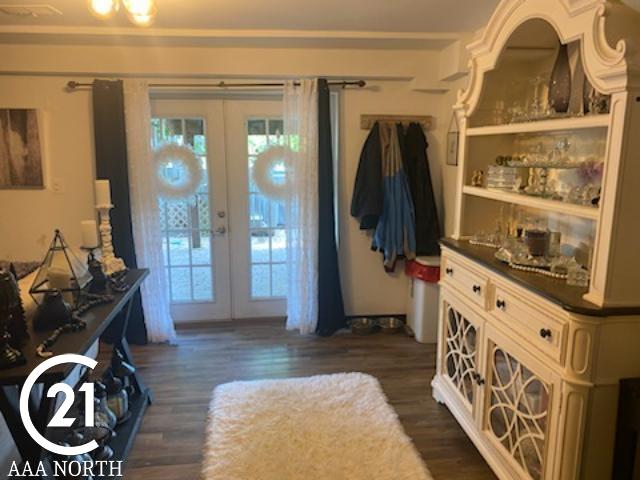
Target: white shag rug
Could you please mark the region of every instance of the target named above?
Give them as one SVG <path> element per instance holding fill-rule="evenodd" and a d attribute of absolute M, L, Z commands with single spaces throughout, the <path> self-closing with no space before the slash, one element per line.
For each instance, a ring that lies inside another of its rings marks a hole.
<path fill-rule="evenodd" d="M 344 373 L 301 378 L 230 383 L 218 386 L 214 391 L 209 413 L 204 452 L 203 480 L 428 480 L 432 478 L 410 439 L 404 431 L 394 411 L 389 405 L 379 383 L 374 377 L 359 373 Z"/>

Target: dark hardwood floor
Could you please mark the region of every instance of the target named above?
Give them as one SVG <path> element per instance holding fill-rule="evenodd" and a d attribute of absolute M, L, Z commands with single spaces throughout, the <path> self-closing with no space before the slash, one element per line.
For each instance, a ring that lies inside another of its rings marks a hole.
<path fill-rule="evenodd" d="M 134 357 L 144 379 L 155 395 L 154 403 L 149 409 L 126 465 L 124 477 L 128 480 L 167 480 L 200 478 L 201 451 L 207 410 L 213 388 L 228 381 L 291 377 L 340 372 L 357 371 L 368 373 L 378 378 L 409 436 L 413 439 L 435 479 L 494 479 L 492 472 L 445 407 L 436 403 L 431 396 L 430 381 L 434 372 L 435 355 L 434 347 L 421 345 L 402 335 L 375 335 L 360 337 L 345 333 L 330 338 L 304 337 L 285 330 L 282 322 L 269 320 L 260 322 L 237 322 L 180 331 L 178 346 L 151 345 L 133 348 Z"/>

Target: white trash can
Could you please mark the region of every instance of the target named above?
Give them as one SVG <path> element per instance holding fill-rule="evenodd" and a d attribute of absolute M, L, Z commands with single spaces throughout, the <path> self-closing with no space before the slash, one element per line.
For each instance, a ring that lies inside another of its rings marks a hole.
<path fill-rule="evenodd" d="M 416 341 L 423 343 L 437 343 L 437 332 L 439 301 L 440 257 L 436 256 L 426 257 L 417 257 L 414 261 L 406 262 L 405 272 L 411 279 L 409 294 L 407 314 L 407 324 L 414 333 Z"/>

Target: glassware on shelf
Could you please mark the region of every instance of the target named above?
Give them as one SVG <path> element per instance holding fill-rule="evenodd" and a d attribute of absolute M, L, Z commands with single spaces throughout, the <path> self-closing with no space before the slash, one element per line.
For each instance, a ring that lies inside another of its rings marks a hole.
<path fill-rule="evenodd" d="M 94 386 L 95 390 L 95 406 L 94 408 L 95 424 L 101 426 L 111 429 L 115 428 L 117 421 L 117 417 L 109 407 L 107 400 L 107 394 L 105 385 L 100 382 L 96 382 Z"/>
<path fill-rule="evenodd" d="M 561 251 L 560 246 L 561 248 L 561 240 L 562 236 L 561 232 L 557 231 L 550 231 L 548 233 L 546 249 L 545 255 L 549 258 L 554 258 L 559 256 Z"/>
<path fill-rule="evenodd" d="M 548 241 L 548 231 L 536 228 L 528 229 L 525 233 L 525 244 L 528 246 L 529 254 L 535 257 L 543 256 L 546 254 Z"/>
<path fill-rule="evenodd" d="M 520 102 L 516 102 L 508 111 L 509 123 L 518 123 L 527 122 L 528 118 L 526 107 Z"/>
<path fill-rule="evenodd" d="M 503 125 L 506 121 L 506 116 L 507 112 L 505 106 L 505 102 L 502 100 L 498 100 L 495 104 L 493 112 L 493 117 L 492 121 L 493 125 Z"/>
<path fill-rule="evenodd" d="M 589 283 L 589 272 L 580 265 L 576 264 L 568 269 L 567 276 L 567 284 L 573 286 L 584 287 L 588 287 Z"/>
<path fill-rule="evenodd" d="M 585 89 L 583 95 L 584 106 L 583 107 L 585 114 L 593 115 L 606 114 L 610 113 L 610 105 L 611 99 L 610 95 L 603 94 L 597 91 L 588 81 L 585 77 Z"/>
<path fill-rule="evenodd" d="M 517 190 L 522 182 L 522 178 L 523 172 L 518 168 L 496 165 L 489 165 L 486 181 L 487 188 L 503 190 Z"/>
<path fill-rule="evenodd" d="M 547 116 L 548 110 L 544 104 L 543 99 L 543 94 L 547 81 L 544 76 L 539 75 L 528 81 L 532 90 L 532 98 L 528 107 L 528 119 L 531 121 L 543 119 Z"/>

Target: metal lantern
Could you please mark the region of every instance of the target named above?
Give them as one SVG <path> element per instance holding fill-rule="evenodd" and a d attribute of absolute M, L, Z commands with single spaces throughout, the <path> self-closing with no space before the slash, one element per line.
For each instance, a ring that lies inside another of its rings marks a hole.
<path fill-rule="evenodd" d="M 45 257 L 37 273 L 29 292 L 38 305 L 45 294 L 60 291 L 68 304 L 73 305 L 77 303 L 80 293 L 92 281 L 92 276 L 89 272 L 86 264 L 80 260 L 68 246 L 59 230 L 55 230 L 55 234 Z"/>

